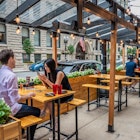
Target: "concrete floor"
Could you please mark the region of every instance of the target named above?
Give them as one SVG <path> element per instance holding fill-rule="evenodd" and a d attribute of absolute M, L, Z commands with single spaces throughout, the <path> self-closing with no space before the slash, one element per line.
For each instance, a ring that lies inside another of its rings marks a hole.
<path fill-rule="evenodd" d="M 114 128 L 115 132 L 111 133 L 107 132 L 108 124 L 108 108 L 104 107 L 101 107 L 97 108 L 94 104 L 90 106 L 91 110 L 89 113 L 87 110 L 87 104 L 83 105 L 83 106 L 78 108 L 78 113 L 79 127 L 78 125 L 79 131 L 79 140 L 133 140 L 140 140 L 140 99 L 138 96 L 138 92 L 134 92 L 136 93 L 129 93 L 128 96 L 128 107 L 125 107 L 123 104 L 122 111 L 118 113 L 117 109 L 115 110 L 114 123 Z M 75 110 L 71 111 L 67 114 L 62 114 L 61 117 L 61 131 L 67 134 L 73 132 L 75 127 L 74 111 Z M 36 130 L 35 139 L 38 140 L 47 140 L 49 136 L 49 130 L 45 128 L 41 128 Z M 75 136 L 71 138 L 71 140 L 75 140 Z M 61 139 L 63 140 L 65 136 L 61 136 Z"/>

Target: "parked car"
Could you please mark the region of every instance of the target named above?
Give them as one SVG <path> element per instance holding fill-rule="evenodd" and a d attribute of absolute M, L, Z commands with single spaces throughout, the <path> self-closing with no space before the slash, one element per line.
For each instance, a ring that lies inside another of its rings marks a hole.
<path fill-rule="evenodd" d="M 39 71 L 43 70 L 44 66 L 43 65 L 45 60 L 40 60 L 42 61 L 39 61 L 30 65 L 29 68 L 30 71 Z"/>
<path fill-rule="evenodd" d="M 116 69 L 120 69 L 120 68 L 122 69 L 126 66 L 123 66 L 123 60 L 121 59 L 117 59 L 116 62 Z M 110 64 L 108 64 L 107 67 L 108 70 L 110 70 Z M 127 60 L 125 63 L 128 62 Z"/>
<path fill-rule="evenodd" d="M 58 69 L 62 70 L 66 73 L 64 74 L 68 74 L 72 72 L 79 71 L 84 71 L 86 69 L 92 69 L 101 71 L 101 66 L 102 66 L 100 62 L 93 60 L 74 60 L 70 61 L 59 61 L 58 64 Z"/>

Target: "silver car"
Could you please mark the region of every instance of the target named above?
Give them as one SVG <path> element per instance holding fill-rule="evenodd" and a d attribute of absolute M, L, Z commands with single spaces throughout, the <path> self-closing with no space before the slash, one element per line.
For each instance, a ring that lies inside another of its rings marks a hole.
<path fill-rule="evenodd" d="M 59 61 L 58 64 L 58 69 L 63 70 L 65 74 L 68 74 L 72 72 L 79 71 L 83 71 L 87 69 L 92 69 L 96 70 L 101 71 L 101 66 L 102 66 L 100 62 L 93 60 L 74 60 L 70 61 Z"/>

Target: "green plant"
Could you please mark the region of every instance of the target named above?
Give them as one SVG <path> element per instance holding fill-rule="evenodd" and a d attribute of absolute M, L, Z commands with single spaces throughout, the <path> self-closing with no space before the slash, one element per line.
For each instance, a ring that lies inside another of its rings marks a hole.
<path fill-rule="evenodd" d="M 24 49 L 27 54 L 32 54 L 30 53 L 34 52 L 34 49 L 31 42 L 29 38 L 28 38 L 24 40 L 23 43 L 23 51 Z"/>
<path fill-rule="evenodd" d="M 94 70 L 92 69 L 86 69 L 88 70 L 78 72 L 78 71 L 73 72 L 68 74 L 67 75 L 68 78 L 74 78 L 75 77 L 89 75 L 94 74 Z"/>
<path fill-rule="evenodd" d="M 69 45 L 68 48 L 69 54 L 73 54 L 74 50 L 74 46 L 73 45 Z"/>
<path fill-rule="evenodd" d="M 5 103 L 4 99 L 0 99 L 0 124 L 6 124 L 9 120 L 9 115 L 11 114 L 11 110 L 9 106 Z"/>

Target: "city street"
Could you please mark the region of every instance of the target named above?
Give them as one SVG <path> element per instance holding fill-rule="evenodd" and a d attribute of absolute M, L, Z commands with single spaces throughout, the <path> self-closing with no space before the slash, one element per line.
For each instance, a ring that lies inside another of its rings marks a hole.
<path fill-rule="evenodd" d="M 18 78 L 26 78 L 26 76 L 28 76 L 33 77 L 31 78 L 37 77 L 37 72 L 27 71 L 22 71 L 24 72 L 20 71 L 22 72 L 15 72 Z"/>

